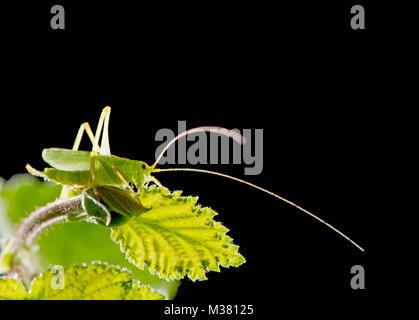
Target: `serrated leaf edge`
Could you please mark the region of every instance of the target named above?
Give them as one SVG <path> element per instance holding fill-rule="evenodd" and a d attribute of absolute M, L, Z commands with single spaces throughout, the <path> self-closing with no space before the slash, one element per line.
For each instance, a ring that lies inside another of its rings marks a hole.
<path fill-rule="evenodd" d="M 152 293 L 156 293 L 161 295 L 168 300 L 168 298 L 166 294 L 157 289 L 154 289 L 152 286 L 148 285 L 141 284 L 140 281 L 135 279 L 131 271 L 125 267 L 122 268 L 118 265 L 113 265 L 106 262 L 98 261 L 92 261 L 91 263 L 75 264 L 70 265 L 66 267 L 82 267 L 88 269 L 96 265 L 104 266 L 111 269 L 115 269 L 120 272 L 128 273 L 130 275 L 131 287 L 132 288 L 136 287 L 140 289 L 145 288 L 149 288 Z M 32 279 L 29 285 L 29 290 L 21 280 L 16 277 L 12 278 L 3 278 L 6 279 L 10 279 L 18 281 L 28 296 L 32 294 L 33 285 L 35 281 L 42 278 L 46 272 L 50 270 L 52 265 L 48 268 L 47 268 L 42 272 Z"/>
<path fill-rule="evenodd" d="M 194 282 L 198 280 L 207 280 L 206 276 L 202 279 L 192 279 L 188 273 L 184 277 L 174 275 L 170 277 L 167 277 L 163 274 L 156 271 L 149 270 L 147 265 L 143 262 L 142 266 L 134 261 L 134 255 L 130 253 L 132 251 L 128 248 L 125 252 L 123 248 L 122 239 L 116 242 L 112 235 L 114 231 L 112 227 L 110 237 L 115 243 L 119 245 L 121 252 L 125 253 L 125 258 L 132 264 L 141 270 L 145 270 L 145 267 L 152 275 L 158 275 L 159 277 L 168 281 L 177 280 L 183 280 L 186 276 Z M 160 187 L 153 185 L 148 188 L 143 188 L 140 192 L 150 192 L 162 193 L 163 196 L 170 197 L 175 200 L 181 197 L 183 192 L 178 190 L 176 191 L 170 192 L 170 190 L 164 187 Z M 191 199 L 194 206 L 193 212 L 200 211 L 198 212 L 210 211 L 212 214 L 212 218 L 218 215 L 218 213 L 207 206 L 203 207 L 199 204 L 197 204 L 199 197 L 197 196 L 184 196 L 185 200 L 186 201 Z M 231 239 L 226 245 L 232 245 L 238 248 L 236 251 L 242 258 L 243 262 L 237 265 L 222 266 L 227 269 L 231 267 L 238 267 L 243 264 L 246 263 L 246 259 L 238 252 L 239 246 L 234 244 L 233 243 L 233 239 L 226 235 L 230 231 L 226 227 L 227 231 L 221 235 L 223 235 Z M 205 266 L 206 273 L 212 271 L 216 272 L 220 272 L 220 269 L 214 270 L 208 270 Z M 225 228 L 222 223 L 211 220 L 214 223 L 216 223 Z M 218 268 L 220 265 L 218 263 Z"/>

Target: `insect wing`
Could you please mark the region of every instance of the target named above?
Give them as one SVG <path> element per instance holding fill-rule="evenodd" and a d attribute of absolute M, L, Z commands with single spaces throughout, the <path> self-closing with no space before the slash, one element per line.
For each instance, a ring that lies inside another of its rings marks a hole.
<path fill-rule="evenodd" d="M 43 171 L 43 176 L 52 181 L 59 184 L 69 186 L 84 186 L 88 185 L 89 177 L 89 171 L 65 171 L 52 168 L 46 168 L 44 172 Z"/>
<path fill-rule="evenodd" d="M 110 185 L 119 186 L 125 184 L 119 177 L 116 172 L 112 167 L 113 162 L 115 157 L 110 157 L 98 155 L 94 157 L 95 163 L 95 177 L 97 185 Z"/>
<path fill-rule="evenodd" d="M 76 151 L 68 149 L 54 148 L 44 149 L 42 155 L 44 161 L 54 168 L 61 170 L 70 171 L 88 171 L 90 167 L 90 152 L 84 151 Z"/>

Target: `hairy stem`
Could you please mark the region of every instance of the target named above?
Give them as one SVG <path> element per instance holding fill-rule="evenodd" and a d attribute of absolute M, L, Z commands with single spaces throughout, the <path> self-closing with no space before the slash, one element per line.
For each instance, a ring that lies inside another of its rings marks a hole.
<path fill-rule="evenodd" d="M 47 228 L 52 225 L 57 223 L 69 221 L 73 217 L 83 213 L 84 211 L 82 204 L 82 196 L 77 196 L 72 198 L 62 200 L 58 200 L 38 209 L 30 214 L 18 227 L 15 236 L 15 241 L 11 253 L 15 253 L 23 246 L 21 245 L 31 246 L 36 238 Z"/>

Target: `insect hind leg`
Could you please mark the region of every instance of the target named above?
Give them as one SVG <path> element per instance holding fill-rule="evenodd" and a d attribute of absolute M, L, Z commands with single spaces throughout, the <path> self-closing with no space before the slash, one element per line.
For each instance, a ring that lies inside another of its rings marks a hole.
<path fill-rule="evenodd" d="M 92 144 L 93 145 L 94 145 L 95 139 L 95 137 L 88 122 L 84 122 L 80 127 L 73 146 L 72 150 L 77 151 L 78 151 L 84 132 L 86 132 Z"/>
<path fill-rule="evenodd" d="M 77 151 L 79 148 L 84 132 L 87 133 L 92 144 L 92 151 L 94 151 L 101 154 L 101 155 L 110 156 L 109 135 L 108 129 L 109 125 L 110 112 L 111 108 L 109 107 L 105 107 L 102 112 L 99 121 L 95 135 L 93 132 L 88 122 L 83 123 L 80 127 L 73 146 L 72 150 Z M 101 133 L 102 137 L 101 146 L 99 146 L 99 140 Z M 103 128 L 103 135 L 102 133 Z"/>
<path fill-rule="evenodd" d="M 94 138 L 93 147 L 93 151 L 105 156 L 111 156 L 109 141 L 109 135 L 108 131 L 110 114 L 111 108 L 109 107 L 105 107 L 102 112 L 99 121 Z M 100 147 L 99 145 L 99 139 L 101 135 L 102 133 L 102 139 Z M 103 130 L 103 135 L 102 132 L 102 128 Z"/>
<path fill-rule="evenodd" d="M 81 125 L 79 129 L 75 140 L 73 146 L 72 150 L 74 151 L 78 151 L 80 146 L 81 141 L 85 132 L 86 132 L 93 146 L 95 138 L 90 126 L 88 122 L 86 122 Z M 60 196 L 60 199 L 66 198 L 68 197 L 68 193 L 70 188 L 67 186 L 63 186 L 62 189 Z"/>

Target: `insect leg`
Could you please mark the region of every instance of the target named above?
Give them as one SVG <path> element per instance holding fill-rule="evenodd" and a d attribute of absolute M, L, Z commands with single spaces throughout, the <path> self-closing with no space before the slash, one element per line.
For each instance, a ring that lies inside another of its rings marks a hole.
<path fill-rule="evenodd" d="M 133 189 L 129 183 L 123 175 L 121 171 L 119 170 L 117 166 L 113 165 L 112 164 L 112 168 L 118 176 L 123 182 L 124 184 L 131 193 L 136 197 L 136 193 Z"/>
<path fill-rule="evenodd" d="M 137 194 L 125 178 L 122 173 L 118 168 L 117 166 L 113 165 L 112 164 L 112 168 L 123 182 L 124 182 L 125 187 L 126 186 L 133 196 L 135 200 L 138 204 L 140 208 L 143 208 L 143 206 L 140 200 L 137 196 Z"/>
<path fill-rule="evenodd" d="M 110 111 L 111 111 L 110 107 L 108 107 L 104 109 L 105 111 L 105 116 L 103 132 L 102 137 L 101 146 L 101 150 L 100 154 L 104 156 L 111 156 L 110 146 L 109 139 L 109 127 Z"/>
<path fill-rule="evenodd" d="M 93 147 L 93 151 L 105 156 L 111 156 L 109 142 L 108 132 L 109 120 L 111 108 L 106 106 L 103 110 L 101 115 L 99 121 L 94 138 Z M 99 145 L 99 139 L 103 129 L 104 127 L 104 131 L 102 137 L 102 143 L 100 147 Z"/>
<path fill-rule="evenodd" d="M 92 144 L 94 143 L 94 136 L 90 126 L 88 122 L 84 122 L 80 127 L 75 140 L 72 150 L 77 151 L 78 151 L 84 132 L 86 132 Z M 68 191 L 71 189 L 67 186 L 63 186 L 60 195 L 60 199 L 63 199 L 68 197 Z"/>
<path fill-rule="evenodd" d="M 96 170 L 95 166 L 96 152 L 92 151 L 90 155 L 90 166 L 89 183 L 89 187 L 93 187 L 93 190 L 98 199 L 100 199 L 100 196 L 97 189 L 96 178 L 96 173 L 95 175 Z"/>
<path fill-rule="evenodd" d="M 147 179 L 146 185 L 147 187 L 150 182 L 154 182 L 158 187 L 163 187 L 163 186 L 158 179 L 150 175 Z"/>
<path fill-rule="evenodd" d="M 86 132 L 88 135 L 93 146 L 95 138 L 92 131 L 90 126 L 89 123 L 85 122 L 87 123 L 83 123 L 80 127 L 73 146 L 72 150 L 77 151 L 79 148 L 84 132 Z"/>
<path fill-rule="evenodd" d="M 88 122 L 84 122 L 80 127 L 75 140 L 72 150 L 77 151 L 78 151 L 84 132 L 86 132 L 93 146 L 94 142 L 94 136 L 90 126 Z M 62 189 L 60 196 L 60 199 L 67 198 L 68 192 L 70 188 L 67 186 L 63 186 Z"/>
<path fill-rule="evenodd" d="M 79 131 L 80 137 L 80 141 L 83 133 L 85 129 L 93 145 L 92 151 L 90 155 L 90 163 L 89 186 L 92 186 L 95 194 L 100 200 L 100 196 L 97 189 L 96 178 L 95 162 L 97 153 L 99 153 L 107 156 L 111 156 L 110 151 L 108 133 L 108 129 L 110 113 L 110 107 L 105 107 L 102 112 L 99 121 L 96 131 L 96 133 L 93 137 L 93 132 L 88 124 L 84 125 Z M 102 127 L 105 127 L 104 132 L 102 138 L 102 146 L 105 148 L 99 147 L 99 139 L 102 132 Z M 76 138 L 75 146 L 77 146 L 76 143 L 80 144 Z"/>

